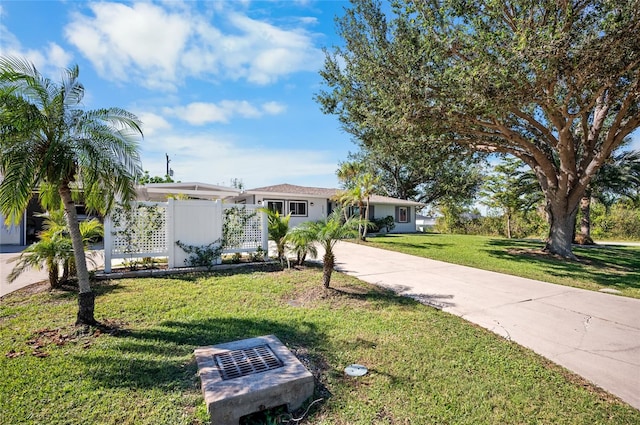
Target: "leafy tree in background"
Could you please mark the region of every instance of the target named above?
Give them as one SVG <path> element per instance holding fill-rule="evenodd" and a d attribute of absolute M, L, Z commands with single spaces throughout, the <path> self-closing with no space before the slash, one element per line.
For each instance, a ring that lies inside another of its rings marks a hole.
<path fill-rule="evenodd" d="M 482 181 L 481 165 L 483 161 L 484 155 L 473 155 L 463 148 L 452 144 L 421 149 L 416 148 L 415 140 L 405 147 L 396 140 L 390 140 L 388 144 L 378 144 L 368 147 L 361 143 L 359 153 L 349 155 L 351 160 L 361 163 L 365 170 L 376 176 L 376 193 L 400 199 L 408 199 L 427 204 L 435 205 L 445 199 L 454 199 L 461 202 L 473 199 Z"/>
<path fill-rule="evenodd" d="M 489 173 L 486 178 L 483 188 L 482 194 L 484 199 L 483 203 L 489 207 L 501 210 L 506 220 L 506 229 L 507 239 L 512 237 L 512 217 L 519 212 L 527 212 L 541 201 L 543 197 L 534 175 L 522 169 L 526 165 L 519 159 L 512 157 L 505 157 L 502 162 L 493 167 L 493 173 Z"/>
<path fill-rule="evenodd" d="M 86 204 L 104 214 L 109 210 L 116 197 L 124 202 L 135 196 L 134 183 L 142 175 L 136 138 L 143 136 L 137 116 L 119 108 L 98 109 L 85 111 L 81 107 L 85 89 L 78 80 L 79 70 L 77 66 L 65 70 L 59 84 L 45 77 L 28 61 L 11 57 L 0 57 L 0 173 L 5 177 L 0 184 L 0 210 L 10 223 L 18 222 L 35 190 L 43 183 L 54 187 L 62 202 L 72 243 L 79 290 L 79 305 L 76 324 L 89 325 L 99 324 L 94 317 L 95 296 L 92 290 L 72 190 L 82 188 Z"/>
<path fill-rule="evenodd" d="M 375 0 L 353 0 L 353 4 L 338 21 L 338 31 L 346 45 L 327 53 L 322 76 L 327 87 L 316 96 L 324 112 L 338 115 L 344 129 L 366 145 L 377 147 L 395 138 L 417 151 L 454 143 L 473 151 L 510 154 L 524 161 L 534 172 L 544 195 L 550 227 L 545 250 L 569 258 L 575 258 L 571 247 L 580 200 L 593 177 L 624 139 L 640 126 L 640 0 L 552 0 L 470 1 L 446 0 L 424 1 L 398 0 L 387 14 Z"/>
<path fill-rule="evenodd" d="M 150 176 L 150 175 L 149 171 L 145 170 L 143 175 L 139 179 L 138 183 L 142 185 L 148 184 L 163 183 L 173 183 L 174 181 L 171 176 L 167 175 L 163 176 L 164 177 L 156 176 Z"/>
<path fill-rule="evenodd" d="M 600 169 L 587 188 L 581 201 L 580 208 L 581 213 L 579 242 L 585 244 L 592 244 L 591 231 L 591 202 L 592 198 L 602 203 L 608 212 L 611 206 L 620 199 L 628 199 L 636 208 L 640 208 L 640 151 L 620 151 L 613 155 Z"/>

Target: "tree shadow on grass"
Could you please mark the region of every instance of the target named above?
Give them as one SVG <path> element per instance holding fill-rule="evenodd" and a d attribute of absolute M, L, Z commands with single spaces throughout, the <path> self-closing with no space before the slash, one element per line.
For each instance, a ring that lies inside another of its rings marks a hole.
<path fill-rule="evenodd" d="M 192 355 L 194 348 L 271 334 L 276 335 L 285 345 L 297 347 L 312 347 L 325 344 L 325 335 L 318 331 L 315 324 L 307 322 L 290 324 L 268 320 L 228 318 L 187 321 L 165 321 L 152 328 L 129 331 L 123 333 L 119 344 L 111 349 L 86 353 L 76 358 L 86 369 L 85 376 L 95 382 L 96 386 L 139 389 L 160 388 L 167 390 L 178 390 L 193 389 L 199 385 L 197 374 L 197 366 Z"/>
<path fill-rule="evenodd" d="M 489 241 L 487 245 L 498 248 L 485 250 L 492 256 L 514 262 L 523 262 L 534 264 L 556 276 L 570 278 L 578 280 L 583 279 L 593 280 L 600 285 L 622 289 L 631 288 L 640 288 L 640 250 L 627 247 L 615 246 L 599 246 L 586 248 L 575 246 L 573 250 L 579 261 L 572 261 L 564 259 L 542 252 L 543 243 L 532 241 L 496 240 Z"/>
<path fill-rule="evenodd" d="M 442 248 L 453 245 L 451 243 L 435 242 L 432 238 L 433 234 L 419 233 L 408 235 L 387 234 L 368 239 L 364 244 L 375 247 L 376 244 L 382 245 L 390 249 L 397 250 L 393 247 L 402 247 L 412 249 L 424 249 L 425 246 L 437 248 Z M 420 239 L 420 242 L 401 242 L 397 240 L 404 238 Z"/>

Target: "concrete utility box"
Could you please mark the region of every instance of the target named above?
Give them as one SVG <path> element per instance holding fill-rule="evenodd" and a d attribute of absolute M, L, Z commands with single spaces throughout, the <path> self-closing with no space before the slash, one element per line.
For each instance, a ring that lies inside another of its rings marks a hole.
<path fill-rule="evenodd" d="M 296 410 L 314 393 L 314 377 L 291 352 L 273 335 L 259 337 L 211 346 L 197 348 L 194 352 L 198 366 L 204 399 L 213 425 L 238 425 L 240 417 L 256 412 L 284 405 L 291 411 Z"/>

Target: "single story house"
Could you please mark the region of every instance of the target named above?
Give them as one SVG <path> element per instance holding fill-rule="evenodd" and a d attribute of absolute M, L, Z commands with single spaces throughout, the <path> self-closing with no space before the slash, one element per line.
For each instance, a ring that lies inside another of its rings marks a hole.
<path fill-rule="evenodd" d="M 275 210 L 284 215 L 291 213 L 290 226 L 294 227 L 302 222 L 323 219 L 337 207 L 338 203 L 332 199 L 342 191 L 338 189 L 299 186 L 288 184 L 275 185 L 257 188 L 245 191 L 234 198 L 234 202 L 238 203 L 257 204 Z M 388 216 L 393 217 L 395 226 L 391 233 L 410 233 L 416 231 L 416 210 L 420 210 L 424 206 L 417 202 L 376 195 L 372 195 L 369 200 L 368 220 L 382 219 Z"/>
<path fill-rule="evenodd" d="M 140 201 L 150 201 L 165 202 L 169 196 L 186 196 L 192 199 L 214 200 L 216 199 L 229 200 L 241 194 L 242 190 L 230 187 L 209 184 L 197 182 L 187 182 L 185 183 L 155 183 L 137 186 L 136 189 L 136 199 Z"/>

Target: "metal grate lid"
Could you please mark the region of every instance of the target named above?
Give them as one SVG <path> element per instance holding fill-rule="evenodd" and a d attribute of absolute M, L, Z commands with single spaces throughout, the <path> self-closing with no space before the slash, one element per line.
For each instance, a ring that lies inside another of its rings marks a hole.
<path fill-rule="evenodd" d="M 283 366 L 282 360 L 278 359 L 268 345 L 262 345 L 243 349 L 230 351 L 213 356 L 223 380 L 227 380 L 275 369 Z"/>

